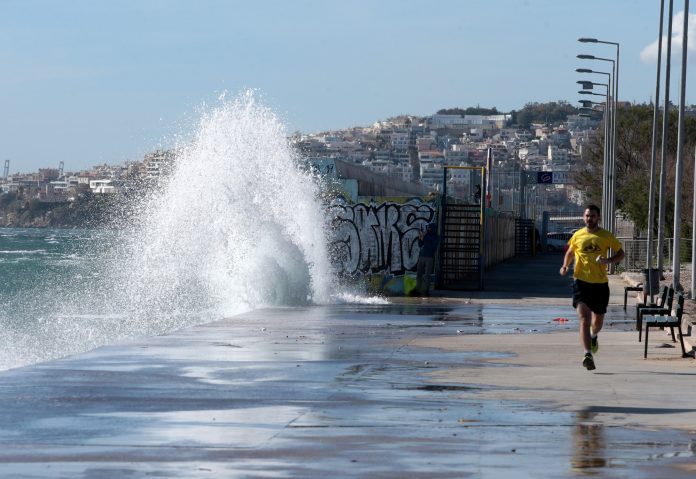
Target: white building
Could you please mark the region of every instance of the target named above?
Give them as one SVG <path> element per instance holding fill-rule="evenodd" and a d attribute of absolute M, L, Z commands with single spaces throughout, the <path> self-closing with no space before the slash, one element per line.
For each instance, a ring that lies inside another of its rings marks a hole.
<path fill-rule="evenodd" d="M 438 151 L 431 151 L 433 150 L 419 152 L 420 172 L 421 183 L 428 188 L 440 189 L 443 181 L 443 168 L 445 161 L 444 155 Z"/>
<path fill-rule="evenodd" d="M 410 138 L 410 133 L 403 131 L 396 131 L 391 133 L 390 138 L 390 145 L 394 148 L 398 150 L 407 150 L 409 146 Z"/>
<path fill-rule="evenodd" d="M 174 167 L 175 159 L 175 152 L 171 150 L 158 150 L 145 156 L 143 160 L 142 166 L 144 169 L 144 176 L 148 179 L 157 179 L 166 176 L 171 173 Z"/>
<path fill-rule="evenodd" d="M 88 183 L 93 193 L 98 194 L 114 194 L 119 192 L 119 188 L 115 185 L 111 179 L 101 179 L 97 180 L 92 180 Z"/>

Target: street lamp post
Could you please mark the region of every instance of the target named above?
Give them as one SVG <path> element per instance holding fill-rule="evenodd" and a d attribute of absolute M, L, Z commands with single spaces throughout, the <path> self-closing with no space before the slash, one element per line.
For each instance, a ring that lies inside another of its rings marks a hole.
<path fill-rule="evenodd" d="M 675 169 L 674 219 L 673 231 L 674 243 L 673 270 L 673 286 L 675 290 L 681 289 L 680 279 L 681 263 L 680 253 L 681 225 L 681 194 L 683 163 L 685 136 L 684 126 L 685 118 L 685 98 L 687 71 L 687 55 L 689 20 L 689 0 L 684 0 L 682 36 L 680 89 L 680 95 L 678 121 L 678 128 L 677 151 Z"/>
<path fill-rule="evenodd" d="M 610 213 L 611 209 L 610 204 L 610 190 L 611 186 L 609 182 L 610 173 L 610 160 L 611 154 L 609 153 L 607 157 L 607 161 L 604 166 L 603 179 L 602 210 L 608 221 L 611 219 Z M 607 72 L 603 72 L 585 68 L 577 68 L 576 72 L 581 73 L 598 74 L 607 75 L 607 85 L 612 85 L 611 74 Z M 612 127 L 614 118 L 610 117 L 609 124 L 605 123 L 605 138 L 610 138 L 609 132 L 614 130 Z M 576 82 L 582 84 L 584 89 L 589 89 L 586 82 L 582 81 Z M 606 145 L 608 140 L 604 140 Z M 611 222 L 608 228 L 611 228 Z"/>
<path fill-rule="evenodd" d="M 599 106 L 604 107 L 606 103 L 602 102 L 596 102 L 589 100 L 578 100 L 578 102 L 582 104 L 584 109 L 585 108 L 590 108 L 594 109 L 595 106 Z"/>
<path fill-rule="evenodd" d="M 582 68 L 578 68 L 577 67 L 576 72 L 580 73 L 599 74 L 606 75 L 607 77 L 607 83 L 611 85 L 611 73 L 607 72 L 598 71 L 590 69 Z M 583 81 L 579 81 L 576 83 L 586 83 Z"/>
<path fill-rule="evenodd" d="M 592 82 L 585 82 L 579 81 L 582 85 L 584 89 L 578 92 L 579 94 L 601 96 L 605 98 L 604 109 L 604 153 L 602 177 L 602 210 L 608 219 L 611 211 L 609 200 L 610 196 L 609 191 L 610 185 L 611 149 L 611 141 L 610 137 L 611 127 L 611 120 L 609 96 L 609 88 L 608 84 L 602 84 L 608 88 L 606 94 L 599 94 L 588 90 L 592 87 Z M 610 225 L 605 225 L 608 230 Z"/>
<path fill-rule="evenodd" d="M 606 228 L 613 233 L 615 224 L 614 199 L 613 189 L 615 185 L 615 139 L 616 101 L 615 97 L 611 103 L 608 98 L 614 94 L 616 79 L 615 75 L 616 67 L 615 61 L 611 59 L 585 54 L 578 54 L 577 58 L 582 59 L 607 61 L 612 63 L 612 71 L 610 84 L 611 88 L 607 86 L 607 118 L 608 122 L 605 139 L 605 141 L 608 145 L 608 150 L 607 165 L 605 171 L 605 181 L 606 187 L 604 192 L 606 195 L 606 201 L 603 197 L 604 215 L 607 220 Z"/>
<path fill-rule="evenodd" d="M 659 106 L 662 44 L 664 17 L 664 0 L 661 0 L 660 5 L 658 45 L 656 68 L 656 81 L 652 129 L 651 160 L 650 167 L 649 190 L 648 220 L 646 254 L 646 269 L 647 273 L 646 282 L 651 303 L 653 302 L 654 277 L 653 276 L 653 249 L 654 233 L 655 211 L 655 184 L 656 164 L 657 142 L 657 130 L 659 115 Z M 694 208 L 694 214 L 696 214 L 696 208 Z"/>
<path fill-rule="evenodd" d="M 616 46 L 616 59 L 612 69 L 613 86 L 612 133 L 612 151 L 610 184 L 611 182 L 610 195 L 611 214 L 613 215 L 610 217 L 611 226 L 610 232 L 614 233 L 615 225 L 615 182 L 616 158 L 616 137 L 618 96 L 619 74 L 620 52 L 620 44 L 617 42 L 606 41 L 595 38 L 582 37 L 577 40 L 582 43 L 598 43 Z M 594 59 L 605 60 L 599 58 Z"/>
<path fill-rule="evenodd" d="M 667 150 L 669 124 L 670 84 L 672 29 L 673 0 L 670 0 L 668 9 L 668 24 L 666 40 L 665 71 L 665 84 L 663 114 L 661 155 L 660 162 L 660 173 L 659 196 L 657 250 L 657 268 L 661 275 L 664 268 L 664 255 L 663 255 L 665 239 L 666 194 Z"/>

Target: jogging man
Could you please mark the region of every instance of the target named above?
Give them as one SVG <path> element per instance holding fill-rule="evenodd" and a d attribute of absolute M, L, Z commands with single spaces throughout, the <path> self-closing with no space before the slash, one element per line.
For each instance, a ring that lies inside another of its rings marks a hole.
<path fill-rule="evenodd" d="M 613 234 L 599 226 L 600 210 L 596 205 L 588 205 L 585 210 L 583 216 L 585 227 L 575 232 L 568 242 L 569 247 L 566 252 L 560 272 L 562 276 L 566 275 L 570 265 L 574 260 L 573 306 L 577 312 L 580 324 L 580 337 L 585 352 L 582 364 L 588 371 L 596 368 L 593 355 L 598 349 L 598 341 L 597 336 L 603 325 L 603 321 L 608 305 L 610 293 L 609 289 L 606 265 L 621 262 L 624 257 L 624 252 L 621 244 Z M 615 251 L 613 256 L 607 257 L 608 249 Z"/>

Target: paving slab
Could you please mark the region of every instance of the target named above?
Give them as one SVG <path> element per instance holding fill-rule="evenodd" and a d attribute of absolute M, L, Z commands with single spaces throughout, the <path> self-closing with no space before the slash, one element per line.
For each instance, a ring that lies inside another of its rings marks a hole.
<path fill-rule="evenodd" d="M 692 477 L 696 470 L 693 390 L 694 360 L 675 357 L 675 348 L 662 348 L 668 337 L 652 338 L 649 359 L 644 361 L 631 316 L 622 310 L 623 292 L 613 296 L 595 373 L 579 367 L 577 325 L 569 300 L 567 278 L 558 279 L 556 257 L 513 261 L 491 271 L 489 278 L 501 276 L 498 293 L 491 287 L 483 292 L 438 292 L 434 298 L 392 300 L 387 304 L 351 304 L 259 310 L 166 335 L 103 347 L 83 354 L 0 373 L 0 476 L 25 478 L 224 477 L 372 478 L 533 477 Z"/>

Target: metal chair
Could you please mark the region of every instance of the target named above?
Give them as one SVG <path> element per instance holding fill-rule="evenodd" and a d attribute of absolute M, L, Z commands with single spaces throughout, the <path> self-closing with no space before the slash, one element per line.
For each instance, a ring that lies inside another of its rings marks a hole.
<path fill-rule="evenodd" d="M 636 304 L 636 328 L 639 332 L 639 342 L 641 341 L 642 331 L 642 319 L 645 314 L 658 315 L 667 315 L 671 314 L 674 292 L 674 288 L 670 285 L 663 285 L 660 289 L 659 299 L 658 303 L 640 303 Z"/>
<path fill-rule="evenodd" d="M 648 342 L 649 329 L 652 327 L 658 327 L 662 328 L 669 327 L 671 332 L 673 342 L 676 342 L 674 331 L 675 326 L 678 330 L 680 343 L 682 351 L 682 357 L 692 357 L 692 355 L 686 353 L 681 326 L 682 318 L 684 307 L 684 294 L 678 291 L 677 296 L 677 303 L 674 316 L 668 315 L 646 315 L 642 317 L 645 324 L 645 335 L 644 358 L 647 358 Z"/>

